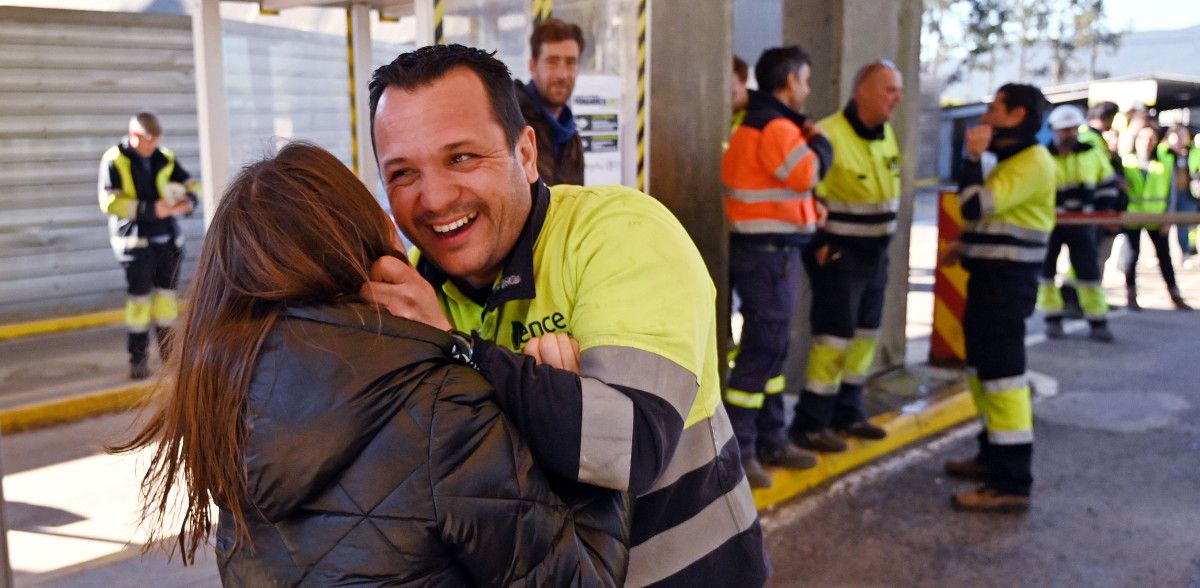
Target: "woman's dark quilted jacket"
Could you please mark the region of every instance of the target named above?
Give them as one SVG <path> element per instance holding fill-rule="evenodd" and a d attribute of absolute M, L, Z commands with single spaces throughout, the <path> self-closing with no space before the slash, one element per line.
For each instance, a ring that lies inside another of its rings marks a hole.
<path fill-rule="evenodd" d="M 233 550 L 232 518 L 222 511 L 217 530 L 218 563 L 223 584 L 244 586 L 303 585 L 503 586 L 622 585 L 627 564 L 628 502 L 624 495 L 549 478 L 534 462 L 529 449 L 493 403 L 491 387 L 473 369 L 447 360 L 448 334 L 353 303 L 327 307 L 288 310 L 267 337 L 256 366 L 245 409 L 248 436 L 244 451 L 249 494 L 245 508 L 253 544 Z"/>

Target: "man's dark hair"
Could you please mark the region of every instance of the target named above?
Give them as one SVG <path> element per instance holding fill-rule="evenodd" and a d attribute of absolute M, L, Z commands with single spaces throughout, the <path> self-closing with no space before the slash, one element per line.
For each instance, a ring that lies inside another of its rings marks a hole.
<path fill-rule="evenodd" d="M 384 91 L 389 87 L 396 87 L 408 91 L 430 86 L 455 68 L 466 68 L 475 73 L 486 89 L 494 118 L 504 130 L 509 147 L 515 146 L 518 135 L 526 124 L 517 101 L 509 69 L 491 53 L 457 44 L 426 46 L 411 52 L 401 54 L 390 63 L 375 70 L 369 85 L 370 120 L 373 127 L 378 105 Z"/>
<path fill-rule="evenodd" d="M 1102 101 L 1090 107 L 1087 115 L 1089 120 L 1109 120 L 1113 119 L 1119 111 L 1118 105 L 1110 101 Z"/>
<path fill-rule="evenodd" d="M 578 25 L 555 18 L 551 18 L 534 28 L 529 40 L 532 58 L 536 60 L 540 55 L 540 50 L 543 43 L 573 40 L 577 42 L 581 55 L 585 45 L 582 30 Z"/>
<path fill-rule="evenodd" d="M 733 55 L 732 62 L 733 73 L 740 82 L 744 84 L 748 81 L 749 69 L 748 64 L 737 55 Z"/>
<path fill-rule="evenodd" d="M 140 128 L 140 132 L 151 137 L 160 137 L 163 133 L 163 129 L 157 114 L 151 111 L 140 111 L 131 118 L 130 123 L 130 127 L 134 129 Z"/>
<path fill-rule="evenodd" d="M 1045 111 L 1048 106 L 1048 102 L 1040 89 L 1029 84 L 1009 83 L 1000 87 L 998 92 L 1002 94 L 1002 100 L 1006 108 L 1010 110 L 1019 107 L 1024 107 L 1026 114 L 1024 120 L 1015 127 L 1024 134 L 1035 135 L 1041 128 Z"/>
<path fill-rule="evenodd" d="M 809 56 L 797 45 L 766 49 L 755 65 L 755 73 L 760 90 L 768 93 L 772 93 L 786 87 L 789 74 L 796 74 L 803 65 L 810 65 Z"/>

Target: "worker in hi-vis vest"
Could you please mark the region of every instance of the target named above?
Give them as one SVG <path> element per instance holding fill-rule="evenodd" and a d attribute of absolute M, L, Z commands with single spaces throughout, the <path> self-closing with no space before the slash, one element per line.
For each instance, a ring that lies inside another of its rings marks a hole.
<path fill-rule="evenodd" d="M 969 274 L 963 322 L 968 386 L 984 427 L 979 437 L 979 451 L 975 457 L 947 462 L 945 471 L 953 477 L 983 478 L 983 486 L 953 495 L 952 505 L 959 509 L 985 511 L 1023 511 L 1029 508 L 1032 483 L 1033 430 L 1031 389 L 1026 376 L 1025 320 L 1035 309 L 1039 273 L 1055 221 L 1055 163 L 1048 150 L 1036 141 L 1046 102 L 1041 90 L 1026 84 L 1006 84 L 999 89 L 979 125 L 967 131 L 958 198 L 965 225 L 960 240 L 951 246 L 946 263 L 958 257 Z M 985 177 L 981 160 L 986 150 L 994 155 L 997 162 Z"/>
<path fill-rule="evenodd" d="M 194 182 L 171 150 L 159 145 L 163 132 L 159 118 L 151 112 L 140 112 L 130 119 L 126 139 L 107 150 L 102 158 L 99 171 L 98 193 L 100 209 L 109 215 L 110 241 L 114 254 L 125 270 L 128 296 L 125 309 L 125 320 L 128 328 L 127 345 L 130 356 L 130 377 L 140 380 L 149 376 L 149 331 L 153 324 L 161 358 L 165 358 L 169 351 L 169 330 L 178 315 L 177 284 L 183 249 L 184 236 L 176 219 L 180 215 L 190 215 L 197 204 L 198 183 Z"/>

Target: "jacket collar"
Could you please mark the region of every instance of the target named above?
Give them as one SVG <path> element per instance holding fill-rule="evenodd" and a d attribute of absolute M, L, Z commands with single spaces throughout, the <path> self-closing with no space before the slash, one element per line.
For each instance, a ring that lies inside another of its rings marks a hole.
<path fill-rule="evenodd" d="M 284 316 L 304 319 L 343 327 L 354 328 L 390 336 L 416 340 L 428 343 L 444 349 L 449 349 L 451 341 L 448 334 L 422 323 L 391 315 L 385 309 L 364 303 L 354 297 L 344 302 L 324 305 L 306 306 L 288 306 L 283 312 Z"/>
<path fill-rule="evenodd" d="M 852 98 L 847 104 L 843 110 L 843 114 L 857 135 L 866 140 L 873 141 L 885 139 L 885 125 L 883 124 L 873 128 L 866 126 L 859 116 L 855 102 Z"/>
<path fill-rule="evenodd" d="M 1071 152 L 1071 154 L 1086 152 L 1094 146 L 1089 143 L 1081 141 L 1077 141 Z M 1061 155 L 1052 138 L 1051 140 L 1050 138 L 1045 145 L 1052 155 L 1056 156 Z"/>
<path fill-rule="evenodd" d="M 752 111 L 759 110 L 766 110 L 771 111 L 780 116 L 786 117 L 800 127 L 804 126 L 807 117 L 788 106 L 769 93 L 757 90 L 750 90 L 747 108 L 747 114 Z"/>
<path fill-rule="evenodd" d="M 557 117 L 553 116 L 549 109 L 545 104 L 533 80 L 524 85 L 525 91 L 539 108 L 551 132 L 553 144 L 558 147 L 570 140 L 577 132 L 575 119 L 569 105 L 564 104 L 560 113 Z"/>
<path fill-rule="evenodd" d="M 536 294 L 533 266 L 533 251 L 545 221 L 550 201 L 549 189 L 539 180 L 530 186 L 532 204 L 530 213 L 516 243 L 505 262 L 504 271 L 489 291 L 485 291 L 486 296 L 471 296 L 472 299 L 483 306 L 485 312 L 513 300 L 532 299 Z M 451 277 L 427 256 L 421 255 L 417 265 L 417 270 L 428 282 L 440 289 Z M 472 295 L 467 289 L 459 287 L 463 292 Z"/>

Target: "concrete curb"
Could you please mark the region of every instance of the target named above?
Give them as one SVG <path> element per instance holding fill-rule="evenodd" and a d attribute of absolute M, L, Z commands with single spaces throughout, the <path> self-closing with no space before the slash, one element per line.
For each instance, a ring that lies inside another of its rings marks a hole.
<path fill-rule="evenodd" d="M 112 310 L 92 313 L 25 322 L 0 325 L 0 340 L 4 340 L 51 333 L 110 325 L 122 322 L 124 318 L 124 310 Z"/>
<path fill-rule="evenodd" d="M 0 410 L 0 430 L 5 435 L 73 422 L 107 413 L 127 410 L 143 405 L 153 384 L 148 381 L 128 384 L 97 392 Z"/>
<path fill-rule="evenodd" d="M 871 421 L 887 430 L 888 435 L 884 440 L 875 441 L 849 440 L 849 449 L 841 453 L 822 455 L 817 466 L 807 470 L 789 470 L 776 468 L 772 470 L 772 487 L 753 490 L 756 507 L 761 511 L 769 509 L 827 481 L 918 440 L 932 435 L 977 416 L 971 398 L 963 385 L 947 388 L 924 402 L 912 412 L 890 413 L 874 417 Z"/>

